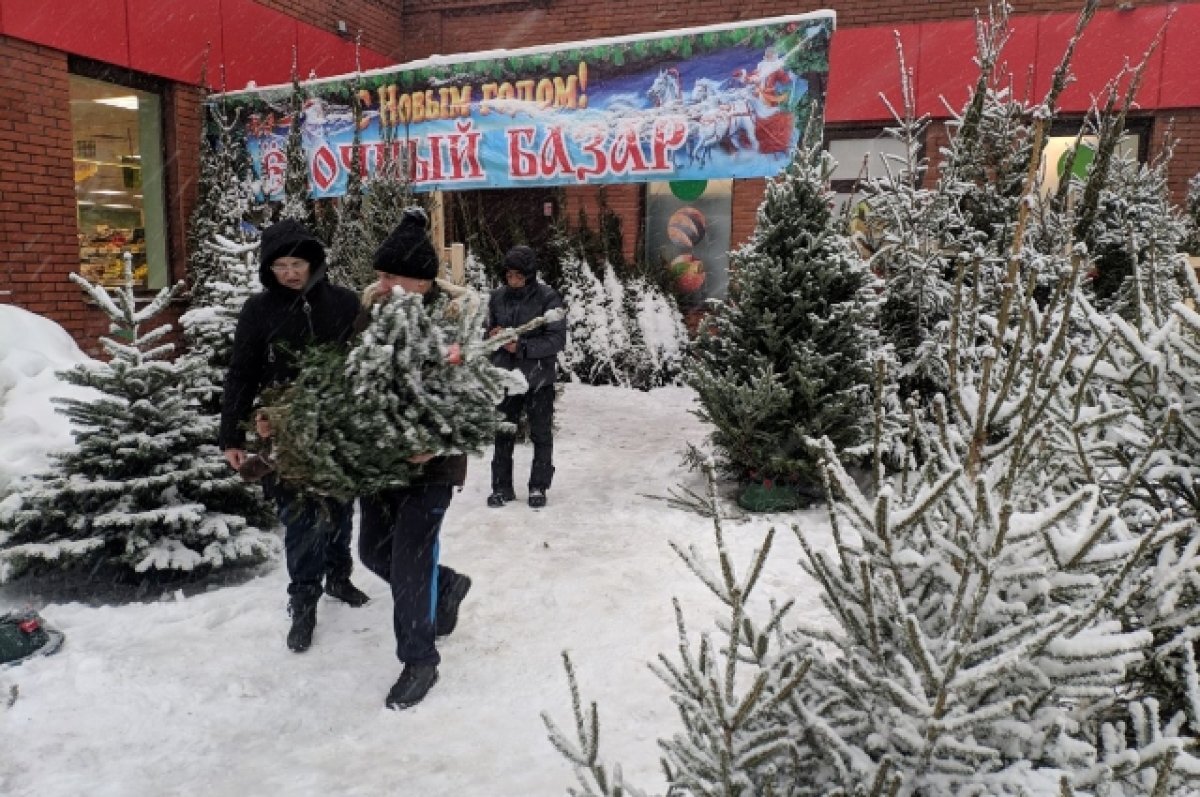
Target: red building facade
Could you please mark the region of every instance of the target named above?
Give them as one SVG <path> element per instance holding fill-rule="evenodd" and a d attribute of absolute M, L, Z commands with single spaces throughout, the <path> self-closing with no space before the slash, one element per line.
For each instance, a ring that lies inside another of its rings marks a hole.
<path fill-rule="evenodd" d="M 945 139 L 944 121 L 961 104 L 974 77 L 973 11 L 970 5 L 932 0 L 848 0 L 797 5 L 765 0 L 736 4 L 707 0 L 666 5 L 617 0 L 601 5 L 577 0 L 161 0 L 0 0 L 0 299 L 59 321 L 89 350 L 106 322 L 66 277 L 70 272 L 100 273 L 116 247 L 137 248 L 149 288 L 184 277 L 186 222 L 194 200 L 200 129 L 201 68 L 208 63 L 208 84 L 232 89 L 287 81 L 295 51 L 300 75 L 338 75 L 355 69 L 354 33 L 361 32 L 360 64 L 365 69 L 428 56 L 530 46 L 752 19 L 831 8 L 839 15 L 831 53 L 826 128 L 830 138 L 868 147 L 890 120 L 880 93 L 899 101 L 898 36 L 913 76 L 918 111 L 933 116 L 925 149 L 933 156 Z M 1176 200 L 1181 202 L 1188 179 L 1200 170 L 1200 83 L 1191 74 L 1200 57 L 1200 3 L 1106 2 L 1089 28 L 1074 62 L 1077 79 L 1061 99 L 1065 113 L 1081 119 L 1091 101 L 1128 61 L 1137 62 L 1162 31 L 1130 115 L 1140 135 L 1140 156 L 1151 157 L 1169 131 L 1178 140 L 1169 180 Z M 1016 91 L 1041 96 L 1074 26 L 1079 0 L 1041 0 L 1018 5 L 1006 57 Z M 626 256 L 633 259 L 648 206 L 646 185 L 609 186 L 604 200 L 622 220 Z M 763 190 L 762 180 L 733 182 L 729 223 L 733 245 L 749 235 Z M 566 190 L 566 219 L 596 211 L 599 190 L 585 187 Z"/>

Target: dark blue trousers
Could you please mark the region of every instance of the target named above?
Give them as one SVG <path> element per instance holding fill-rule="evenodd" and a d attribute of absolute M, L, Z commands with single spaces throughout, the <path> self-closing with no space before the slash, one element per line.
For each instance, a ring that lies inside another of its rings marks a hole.
<path fill-rule="evenodd" d="M 353 503 L 301 495 L 282 485 L 273 487 L 279 520 L 285 527 L 285 553 L 290 582 L 288 589 L 289 595 L 307 597 L 314 601 L 322 595 L 322 579 L 326 577 L 333 580 L 350 577 L 353 566 L 351 548 Z"/>
<path fill-rule="evenodd" d="M 445 512 L 451 501 L 453 488 L 449 485 L 417 485 L 360 498 L 359 556 L 365 566 L 390 584 L 393 598 L 393 619 L 397 658 L 405 664 L 438 665 L 440 658 L 436 646 L 436 614 L 439 579 L 457 577 L 449 568 L 439 567 L 439 534 Z"/>

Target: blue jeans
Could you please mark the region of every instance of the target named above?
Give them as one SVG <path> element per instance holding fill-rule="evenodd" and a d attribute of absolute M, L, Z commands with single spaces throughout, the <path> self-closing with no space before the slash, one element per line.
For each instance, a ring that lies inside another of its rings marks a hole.
<path fill-rule="evenodd" d="M 274 488 L 278 516 L 285 529 L 284 539 L 287 567 L 290 579 L 288 590 L 289 595 L 311 598 L 314 602 L 322 594 L 322 579 L 338 580 L 350 577 L 353 566 L 351 551 L 353 503 L 302 495 L 281 485 Z"/>

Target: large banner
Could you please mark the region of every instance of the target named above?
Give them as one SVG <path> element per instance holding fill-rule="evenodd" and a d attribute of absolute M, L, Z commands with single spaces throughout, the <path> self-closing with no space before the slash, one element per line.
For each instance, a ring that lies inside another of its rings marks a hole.
<path fill-rule="evenodd" d="M 826 11 L 756 21 L 449 58 L 438 57 L 391 68 L 301 83 L 300 125 L 315 198 L 344 194 L 356 125 L 359 131 L 361 168 L 368 176 L 389 156 L 403 164 L 418 191 L 772 176 L 781 170 L 802 133 L 823 107 L 834 13 Z M 237 117 L 265 194 L 282 196 L 286 140 L 292 121 L 290 84 L 224 94 L 224 102 L 240 109 Z M 362 111 L 355 117 L 352 100 L 356 96 Z"/>

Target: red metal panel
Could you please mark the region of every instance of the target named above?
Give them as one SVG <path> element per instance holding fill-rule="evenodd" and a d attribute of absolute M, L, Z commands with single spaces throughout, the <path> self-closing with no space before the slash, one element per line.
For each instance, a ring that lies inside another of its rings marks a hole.
<path fill-rule="evenodd" d="M 130 67 L 136 70 L 198 86 L 207 48 L 207 81 L 210 86 L 220 87 L 219 65 L 222 61 L 221 21 L 219 3 L 203 3 L 192 0 L 126 0 L 129 18 L 130 50 Z"/>
<path fill-rule="evenodd" d="M 351 73 L 355 70 L 354 44 L 352 40 L 344 39 L 315 27 L 302 23 L 297 25 L 299 54 L 299 73 L 304 80 L 312 74 L 322 78 Z"/>
<path fill-rule="evenodd" d="M 900 84 L 899 56 L 896 43 L 896 32 L 900 36 L 907 68 L 914 71 L 918 61 L 919 26 L 914 24 L 890 27 L 854 28 L 836 30 L 831 43 L 829 82 L 826 115 L 826 123 L 851 122 L 890 122 L 892 117 L 880 96 L 884 93 L 899 113 L 903 113 Z M 921 77 L 914 74 L 914 82 Z"/>
<path fill-rule="evenodd" d="M 243 89 L 250 80 L 260 86 L 288 82 L 291 78 L 293 51 L 297 44 L 297 22 L 292 18 L 248 0 L 221 0 L 222 32 L 226 80 L 229 90 Z"/>
<path fill-rule="evenodd" d="M 956 113 L 962 110 L 970 91 L 978 80 L 978 68 L 974 61 L 977 54 L 975 21 L 962 21 L 923 23 L 920 27 L 920 47 L 916 73 L 919 90 L 917 103 L 918 113 L 944 119 L 948 114 L 947 106 Z M 993 79 L 996 87 L 1010 87 L 1018 98 L 1024 98 L 1032 87 L 1032 67 L 1036 54 L 1038 25 L 1035 17 L 1012 19 L 1009 36 L 1003 48 Z"/>
<path fill-rule="evenodd" d="M 398 62 L 386 55 L 364 49 L 361 54 L 360 58 L 363 70 L 376 69 L 392 66 Z"/>
<path fill-rule="evenodd" d="M 4 18 L 4 34 L 20 39 L 40 44 L 69 53 L 84 56 L 115 65 L 129 66 L 129 58 L 125 0 L 0 0 L 0 14 Z"/>
<path fill-rule="evenodd" d="M 1099 12 L 1086 29 L 1075 52 L 1071 67 L 1075 80 L 1062 94 L 1058 105 L 1063 111 L 1086 112 L 1091 106 L 1094 98 L 1100 98 L 1107 84 L 1119 76 L 1127 61 L 1134 65 L 1138 63 L 1165 21 L 1167 9 L 1163 6 L 1126 11 Z M 1048 90 L 1055 69 L 1063 54 L 1077 21 L 1074 14 L 1052 14 L 1041 18 L 1037 62 L 1037 84 L 1040 97 Z M 1162 47 L 1151 56 L 1135 100 L 1141 108 L 1158 107 L 1158 94 L 1162 73 Z M 1128 78 L 1121 81 L 1122 88 L 1128 85 Z"/>
<path fill-rule="evenodd" d="M 1200 107 L 1200 80 L 1196 79 L 1197 66 L 1200 62 L 1200 5 L 1174 6 L 1174 13 L 1168 25 L 1164 46 L 1158 108 Z"/>

